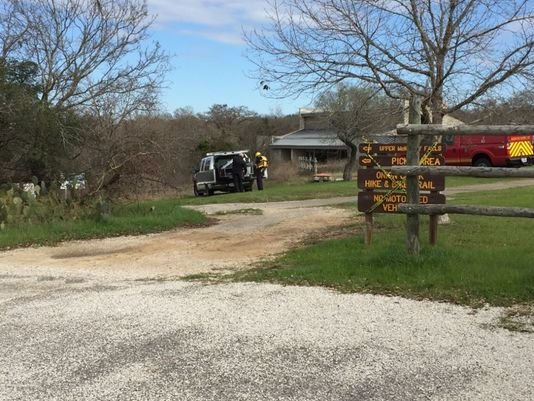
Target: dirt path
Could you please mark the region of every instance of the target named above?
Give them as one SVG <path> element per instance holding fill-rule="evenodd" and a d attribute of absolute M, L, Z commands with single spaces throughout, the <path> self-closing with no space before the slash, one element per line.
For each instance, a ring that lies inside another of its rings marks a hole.
<path fill-rule="evenodd" d="M 37 274 L 43 276 L 66 276 L 125 279 L 136 279 L 170 277 L 240 268 L 288 249 L 293 244 L 315 231 L 354 222 L 356 216 L 349 210 L 325 206 L 345 201 L 345 197 L 331 200 L 317 200 L 254 204 L 229 204 L 207 205 L 195 207 L 218 220 L 218 223 L 207 228 L 181 229 L 156 234 L 83 241 L 66 242 L 58 246 L 21 249 L 3 252 L 0 264 L 1 272 L 9 274 Z"/>
<path fill-rule="evenodd" d="M 3 274 L 79 277 L 134 279 L 177 277 L 193 274 L 243 268 L 256 261 L 278 254 L 314 232 L 355 222 L 359 218 L 350 210 L 333 207 L 336 203 L 357 202 L 354 197 L 251 204 L 214 204 L 193 207 L 217 219 L 218 223 L 207 228 L 181 229 L 150 235 L 112 238 L 96 240 L 67 242 L 54 247 L 43 247 L 13 250 L 1 253 L 0 269 Z M 534 184 L 534 179 L 521 179 L 450 189 L 444 192 L 449 196 L 468 191 L 502 189 Z"/>

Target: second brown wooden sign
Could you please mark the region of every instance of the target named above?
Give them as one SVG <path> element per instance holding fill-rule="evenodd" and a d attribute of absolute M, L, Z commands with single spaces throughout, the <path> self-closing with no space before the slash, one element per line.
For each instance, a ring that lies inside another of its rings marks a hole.
<path fill-rule="evenodd" d="M 358 169 L 358 187 L 361 189 L 390 189 L 394 188 L 399 189 L 406 189 L 406 177 L 401 175 L 396 175 L 387 170 L 377 169 Z M 426 191 L 442 191 L 445 187 L 445 180 L 444 176 L 435 176 L 427 174 L 419 176 L 419 189 Z"/>

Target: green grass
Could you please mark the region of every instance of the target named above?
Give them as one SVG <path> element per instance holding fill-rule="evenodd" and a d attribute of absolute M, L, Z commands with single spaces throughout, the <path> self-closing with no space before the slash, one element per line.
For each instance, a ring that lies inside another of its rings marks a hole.
<path fill-rule="evenodd" d="M 110 236 L 143 234 L 167 230 L 184 225 L 206 224 L 207 219 L 199 213 L 183 209 L 182 205 L 197 205 L 211 203 L 245 203 L 282 201 L 345 196 L 356 196 L 358 191 L 356 181 L 346 182 L 306 182 L 276 183 L 272 181 L 266 181 L 264 191 L 256 191 L 241 193 L 216 194 L 215 196 L 200 197 L 186 196 L 182 197 L 139 202 L 114 206 L 111 215 L 102 221 L 95 221 L 89 218 L 85 218 L 74 220 L 61 220 L 55 219 L 39 225 L 26 223 L 15 226 L 7 225 L 5 229 L 0 231 L 0 249 L 22 246 L 52 244 L 65 240 L 94 238 Z M 458 177 L 447 178 L 447 187 L 493 182 L 493 179 L 483 179 Z M 350 202 L 344 207 L 353 207 L 354 203 Z M 456 199 L 462 199 L 459 194 Z"/>
<path fill-rule="evenodd" d="M 519 187 L 514 189 L 493 191 L 482 191 L 452 195 L 449 204 L 467 204 L 485 206 L 521 207 L 534 209 L 534 187 Z"/>
<path fill-rule="evenodd" d="M 57 220 L 40 224 L 22 223 L 16 226 L 6 226 L 4 230 L 0 230 L 0 249 L 34 245 L 50 245 L 67 240 L 110 237 L 114 236 L 144 234 L 173 229 L 179 226 L 203 225 L 208 223 L 207 217 L 201 213 L 181 207 L 176 201 L 160 200 L 158 201 L 149 201 L 115 206 L 109 215 L 98 220 L 88 217 L 75 220 Z"/>
<path fill-rule="evenodd" d="M 197 205 L 213 203 L 249 203 L 272 202 L 298 200 L 316 198 L 356 196 L 359 191 L 356 180 L 351 181 L 313 182 L 303 182 L 278 183 L 271 181 L 265 181 L 265 190 L 239 193 L 221 193 L 217 192 L 214 196 L 207 196 L 195 197 L 192 195 L 185 196 L 179 199 L 179 203 L 185 205 Z M 447 188 L 457 187 L 469 185 L 484 184 L 501 181 L 505 179 L 491 178 L 455 177 L 446 177 L 446 184 Z"/>
<path fill-rule="evenodd" d="M 514 178 L 508 177 L 504 178 L 482 177 L 468 177 L 454 176 L 445 177 L 445 182 L 446 188 L 449 188 L 465 186 L 480 184 L 488 184 L 508 180 L 516 180 L 519 178 Z"/>
<path fill-rule="evenodd" d="M 236 193 L 221 193 L 217 192 L 214 196 L 203 196 L 199 197 L 189 196 L 185 196 L 180 199 L 180 203 L 186 205 L 195 205 L 213 203 L 247 203 L 272 202 L 298 200 L 316 198 L 342 197 L 345 196 L 356 196 L 358 192 L 356 181 L 344 182 L 345 181 L 333 182 L 323 182 L 315 183 L 311 182 L 301 183 L 275 183 L 271 181 L 265 181 L 263 191 L 254 190 L 250 192 Z"/>
<path fill-rule="evenodd" d="M 428 227 L 428 217 L 422 217 L 421 231 L 422 253 L 415 257 L 406 252 L 405 217 L 401 215 L 382 215 L 375 215 L 375 230 L 372 246 L 364 246 L 361 228 L 346 238 L 321 241 L 303 248 L 293 250 L 273 261 L 253 270 L 237 273 L 232 279 L 243 281 L 267 281 L 287 284 L 325 286 L 349 292 L 365 292 L 406 296 L 419 299 L 424 298 L 474 305 L 489 303 L 495 305 L 508 305 L 534 302 L 534 220 L 530 219 L 451 215 L 451 224 L 438 226 L 438 244 L 433 247 L 427 243 Z M 534 188 L 519 188 L 513 190 L 466 194 L 457 197 L 453 203 L 505 206 L 534 207 Z"/>

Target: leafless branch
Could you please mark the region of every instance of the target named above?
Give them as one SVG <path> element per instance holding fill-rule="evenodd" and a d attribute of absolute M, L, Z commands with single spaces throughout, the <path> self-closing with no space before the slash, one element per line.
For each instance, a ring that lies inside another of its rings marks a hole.
<path fill-rule="evenodd" d="M 330 88 L 343 80 L 378 85 L 389 97 L 422 96 L 424 104 L 431 106 L 435 119 L 440 121 L 441 115 L 457 110 L 504 86 L 525 80 L 525 76 L 534 70 L 534 12 L 532 3 L 526 0 L 356 0 L 272 0 L 270 10 L 270 22 L 263 29 L 244 33 L 249 49 L 248 57 L 256 65 L 255 78 L 270 81 L 269 95 L 283 97 Z"/>

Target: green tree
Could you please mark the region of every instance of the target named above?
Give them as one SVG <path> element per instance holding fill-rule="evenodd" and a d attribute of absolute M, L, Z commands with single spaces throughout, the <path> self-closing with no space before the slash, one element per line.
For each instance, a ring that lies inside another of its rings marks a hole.
<path fill-rule="evenodd" d="M 37 66 L 31 62 L 2 59 L 0 63 L 0 180 L 4 181 L 21 180 L 27 180 L 33 176 L 46 177 L 50 172 L 49 167 L 51 160 L 56 160 L 55 165 L 61 157 L 64 147 L 59 143 L 59 139 L 49 135 L 49 132 L 53 132 L 58 129 L 56 122 L 61 118 L 39 100 L 38 95 L 41 88 L 37 80 Z M 65 114 L 61 119 L 67 118 Z"/>
<path fill-rule="evenodd" d="M 207 123 L 208 129 L 212 129 L 212 134 L 199 145 L 199 149 L 205 152 L 209 151 L 224 150 L 231 150 L 248 144 L 247 138 L 249 133 L 247 129 L 249 123 L 258 117 L 257 113 L 253 112 L 244 106 L 231 107 L 226 104 L 213 104 L 206 113 L 198 116 Z"/>

